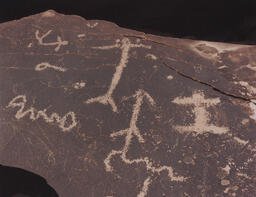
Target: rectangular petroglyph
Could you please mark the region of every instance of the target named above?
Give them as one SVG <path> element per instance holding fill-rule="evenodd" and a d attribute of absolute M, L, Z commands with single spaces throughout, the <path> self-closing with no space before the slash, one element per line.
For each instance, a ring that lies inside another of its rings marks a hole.
<path fill-rule="evenodd" d="M 230 129 L 226 127 L 218 127 L 214 125 L 207 123 L 210 121 L 209 116 L 209 114 L 206 109 L 208 107 L 216 105 L 220 103 L 220 98 L 206 99 L 202 91 L 198 91 L 193 93 L 192 97 L 188 97 L 182 98 L 178 97 L 173 100 L 172 102 L 179 105 L 193 105 L 194 107 L 193 112 L 195 115 L 195 122 L 189 126 L 175 126 L 174 128 L 178 130 L 178 131 L 182 133 L 187 132 L 194 132 L 197 134 L 195 135 L 203 134 L 207 132 L 220 135 L 223 134 L 227 133 Z"/>
<path fill-rule="evenodd" d="M 93 102 L 98 102 L 105 105 L 109 105 L 112 107 L 112 111 L 114 112 L 118 112 L 118 110 L 115 102 L 113 98 L 113 93 L 117 86 L 122 75 L 124 69 L 127 65 L 129 60 L 129 52 L 131 48 L 138 48 L 140 47 L 149 49 L 152 47 L 147 45 L 136 43 L 138 44 L 132 44 L 128 38 L 123 38 L 120 42 L 119 38 L 114 45 L 106 46 L 92 47 L 95 49 L 107 50 L 111 49 L 118 48 L 121 50 L 121 58 L 119 63 L 116 68 L 116 70 L 112 78 L 112 80 L 107 92 L 105 95 L 100 96 L 93 98 L 88 99 L 88 100 L 84 102 L 87 104 L 95 103 Z"/>

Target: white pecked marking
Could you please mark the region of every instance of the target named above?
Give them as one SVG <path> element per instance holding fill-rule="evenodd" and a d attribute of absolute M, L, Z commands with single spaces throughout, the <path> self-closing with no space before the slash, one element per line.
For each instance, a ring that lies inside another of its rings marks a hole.
<path fill-rule="evenodd" d="M 124 68 L 127 66 L 129 58 L 129 52 L 131 48 L 137 48 L 141 47 L 150 49 L 152 47 L 141 44 L 132 44 L 128 38 L 123 38 L 120 44 L 120 40 L 116 40 L 116 42 L 114 45 L 106 46 L 92 47 L 95 49 L 107 50 L 110 49 L 117 48 L 121 49 L 121 58 L 119 63 L 116 68 L 116 71 L 113 76 L 112 79 L 111 83 L 106 94 L 93 98 L 88 99 L 88 100 L 84 102 L 87 104 L 95 103 L 93 102 L 98 102 L 105 105 L 109 105 L 112 107 L 112 111 L 114 112 L 118 112 L 118 110 L 115 102 L 112 96 L 114 91 L 116 88 L 119 82 L 123 72 Z"/>
<path fill-rule="evenodd" d="M 173 78 L 173 76 L 172 75 L 169 75 L 166 77 L 168 80 L 172 80 Z"/>
<path fill-rule="evenodd" d="M 84 88 L 86 84 L 84 81 L 79 81 L 81 82 L 76 82 L 73 86 L 73 88 L 78 89 Z"/>
<path fill-rule="evenodd" d="M 157 60 L 157 57 L 155 55 L 151 54 L 147 54 L 146 57 L 152 59 L 153 60 Z"/>
<path fill-rule="evenodd" d="M 7 107 L 15 108 L 16 107 L 20 107 L 18 111 L 16 113 L 15 118 L 19 120 L 29 114 L 30 114 L 29 117 L 33 122 L 41 117 L 46 121 L 44 122 L 51 123 L 56 122 L 63 132 L 69 131 L 77 125 L 76 117 L 74 112 L 70 112 L 66 113 L 63 117 L 61 117 L 56 113 L 52 113 L 49 117 L 46 113 L 46 109 L 41 110 L 37 110 L 33 107 L 31 107 L 24 111 L 27 100 L 25 95 L 18 95 L 10 101 Z M 67 124 L 67 119 L 70 118 L 72 123 L 68 125 Z"/>
<path fill-rule="evenodd" d="M 251 101 L 249 105 L 250 107 L 253 112 L 252 116 L 251 114 L 250 117 L 250 118 L 256 121 L 256 104 L 255 104 L 252 102 Z"/>
<path fill-rule="evenodd" d="M 125 136 L 125 142 L 123 147 L 119 150 L 112 150 L 108 155 L 104 161 L 106 171 L 108 172 L 112 172 L 113 170 L 113 166 L 112 168 L 111 161 L 112 157 L 116 155 L 120 155 L 120 157 L 124 163 L 129 164 L 137 164 L 141 163 L 145 164 L 147 171 L 148 171 L 152 174 L 158 174 L 158 175 L 163 171 L 167 171 L 170 179 L 170 181 L 175 181 L 182 182 L 187 179 L 186 178 L 182 176 L 176 176 L 173 171 L 173 168 L 170 166 L 163 166 L 155 167 L 152 161 L 150 161 L 148 157 L 143 158 L 131 159 L 127 158 L 127 153 L 129 149 L 133 139 L 136 138 L 139 142 L 140 143 L 144 143 L 145 141 L 142 136 L 139 129 L 136 124 L 137 122 L 143 101 L 144 97 L 148 100 L 150 104 L 154 106 L 155 104 L 154 100 L 153 99 L 148 93 L 141 89 L 140 89 L 132 96 L 136 98 L 136 102 L 133 106 L 133 111 L 132 116 L 130 122 L 130 127 L 116 132 L 113 132 L 110 136 L 110 137 L 115 139 L 117 137 L 121 136 Z M 138 196 L 139 197 L 145 196 L 147 192 L 149 186 L 152 180 L 148 177 L 144 182 L 144 184 L 141 191 Z"/>
<path fill-rule="evenodd" d="M 98 22 L 93 23 L 95 24 L 91 24 L 87 23 L 87 25 L 89 28 L 93 28 L 97 26 L 98 24 Z"/>
<path fill-rule="evenodd" d="M 151 177 L 149 177 L 146 179 L 145 180 L 143 184 L 143 186 L 140 192 L 137 196 L 138 197 L 145 197 L 147 194 L 149 186 L 152 182 Z"/>
<path fill-rule="evenodd" d="M 182 133 L 187 132 L 194 132 L 197 134 L 195 135 L 202 134 L 208 132 L 219 135 L 227 133 L 230 130 L 226 127 L 218 127 L 214 125 L 210 124 L 208 124 L 209 120 L 209 115 L 206 109 L 206 107 L 210 107 L 210 106 L 219 104 L 220 103 L 220 99 L 219 98 L 209 99 L 205 99 L 203 92 L 194 92 L 192 96 L 193 97 L 188 97 L 182 98 L 178 97 L 173 100 L 172 102 L 180 105 L 193 105 L 194 107 L 193 112 L 195 115 L 195 123 L 189 126 L 175 126 L 176 129 Z"/>
<path fill-rule="evenodd" d="M 30 48 L 32 47 L 32 43 L 29 43 L 27 47 Z"/>
<path fill-rule="evenodd" d="M 42 71 L 48 68 L 50 68 L 61 72 L 65 72 L 68 70 L 65 68 L 63 68 L 59 66 L 52 65 L 46 62 L 42 62 L 42 63 L 36 65 L 35 68 L 36 71 Z"/>
<path fill-rule="evenodd" d="M 83 38 L 87 35 L 83 34 L 78 34 L 77 37 L 79 38 Z"/>
<path fill-rule="evenodd" d="M 36 30 L 35 35 L 36 39 L 38 40 L 38 44 L 40 45 L 47 46 L 53 46 L 57 45 L 55 49 L 56 52 L 59 51 L 60 47 L 66 45 L 68 45 L 68 41 L 62 41 L 61 37 L 59 36 L 57 36 L 57 42 L 44 43 L 43 39 L 49 35 L 52 31 L 53 30 L 49 30 L 47 33 L 43 34 L 40 38 L 39 34 L 39 30 Z"/>

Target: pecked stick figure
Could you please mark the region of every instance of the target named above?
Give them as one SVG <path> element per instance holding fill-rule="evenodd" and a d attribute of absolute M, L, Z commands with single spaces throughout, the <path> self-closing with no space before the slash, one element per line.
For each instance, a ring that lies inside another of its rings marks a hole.
<path fill-rule="evenodd" d="M 90 104 L 96 102 L 98 102 L 105 105 L 109 105 L 112 107 L 112 111 L 114 112 L 118 112 L 118 110 L 115 102 L 112 96 L 114 91 L 116 88 L 122 75 L 124 68 L 127 66 L 129 58 L 129 52 L 131 48 L 138 48 L 140 47 L 149 49 L 152 47 L 142 44 L 132 44 L 128 38 L 123 38 L 120 43 L 120 39 L 116 40 L 116 44 L 108 46 L 104 46 L 94 47 L 92 47 L 96 49 L 107 50 L 117 48 L 121 49 L 121 58 L 119 63 L 116 68 L 116 70 L 112 78 L 111 84 L 110 85 L 106 94 L 93 98 L 91 98 L 85 101 L 86 104 Z"/>

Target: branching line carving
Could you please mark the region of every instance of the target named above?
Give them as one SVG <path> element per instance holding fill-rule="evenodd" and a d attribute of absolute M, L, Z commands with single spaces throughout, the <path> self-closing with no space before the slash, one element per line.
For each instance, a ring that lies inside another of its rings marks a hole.
<path fill-rule="evenodd" d="M 94 49 L 98 49 L 105 50 L 116 48 L 120 48 L 122 52 L 121 53 L 121 58 L 119 63 L 116 68 L 116 70 L 112 78 L 111 84 L 110 85 L 106 94 L 93 98 L 88 99 L 88 100 L 84 102 L 87 104 L 95 103 L 93 102 L 98 102 L 105 105 L 109 105 L 112 107 L 112 111 L 114 112 L 118 112 L 118 110 L 115 102 L 112 96 L 114 91 L 116 88 L 119 82 L 123 72 L 124 68 L 127 66 L 129 58 L 129 52 L 131 48 L 138 48 L 140 47 L 149 49 L 152 47 L 142 44 L 132 44 L 128 38 L 123 38 L 120 43 L 120 39 L 119 41 L 118 39 L 114 45 L 106 46 L 93 47 Z"/>
<path fill-rule="evenodd" d="M 39 30 L 36 30 L 35 35 L 36 39 L 38 40 L 38 44 L 40 45 L 47 46 L 53 46 L 57 45 L 55 49 L 54 49 L 56 52 L 59 51 L 60 47 L 66 45 L 68 45 L 68 41 L 62 41 L 61 37 L 59 36 L 57 36 L 57 40 L 56 42 L 52 42 L 46 43 L 42 40 L 49 35 L 52 31 L 53 30 L 50 30 L 46 33 L 41 36 L 39 36 Z"/>
<path fill-rule="evenodd" d="M 148 100 L 151 105 L 154 107 L 155 103 L 152 97 L 145 91 L 141 89 L 139 89 L 133 96 L 136 100 L 135 104 L 133 106 L 133 111 L 132 116 L 130 122 L 130 127 L 116 132 L 113 132 L 110 136 L 111 138 L 115 138 L 121 136 L 125 136 L 125 143 L 121 150 L 112 150 L 108 155 L 104 161 L 106 171 L 108 172 L 112 172 L 113 168 L 111 164 L 111 159 L 116 155 L 120 155 L 121 160 L 125 163 L 128 164 L 135 164 L 144 163 L 148 172 L 150 172 L 152 175 L 157 174 L 159 175 L 162 171 L 166 171 L 167 172 L 170 179 L 170 181 L 176 181 L 183 182 L 186 178 L 182 176 L 176 176 L 173 171 L 173 168 L 170 166 L 163 166 L 155 167 L 153 163 L 148 157 L 142 158 L 133 159 L 127 158 L 127 153 L 130 147 L 132 140 L 136 137 L 139 142 L 140 143 L 144 143 L 145 141 L 138 128 L 136 124 L 137 122 L 143 101 L 144 97 Z M 144 181 L 144 185 L 141 191 L 138 195 L 138 197 L 142 197 L 146 195 L 149 186 L 152 181 L 150 176 Z"/>

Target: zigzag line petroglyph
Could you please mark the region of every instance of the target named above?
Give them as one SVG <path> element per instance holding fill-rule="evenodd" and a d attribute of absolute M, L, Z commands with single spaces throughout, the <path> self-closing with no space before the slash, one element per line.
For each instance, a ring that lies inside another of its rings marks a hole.
<path fill-rule="evenodd" d="M 42 62 L 42 63 L 36 65 L 35 68 L 36 71 L 42 71 L 48 68 L 50 68 L 61 72 L 65 72 L 68 70 L 65 68 L 63 68 L 59 66 L 52 65 L 46 62 Z"/>
<path fill-rule="evenodd" d="M 128 38 L 123 38 L 120 44 L 120 39 L 116 40 L 116 44 L 108 46 L 104 46 L 94 47 L 92 48 L 97 49 L 106 50 L 116 48 L 120 48 L 122 52 L 121 53 L 121 59 L 119 63 L 116 68 L 116 71 L 113 76 L 112 79 L 111 83 L 106 94 L 102 96 L 100 96 L 93 98 L 88 99 L 88 100 L 84 102 L 87 104 L 98 102 L 102 104 L 107 105 L 109 104 L 112 108 L 113 113 L 114 112 L 117 112 L 118 110 L 114 100 L 112 97 L 112 95 L 118 84 L 123 72 L 123 70 L 127 65 L 129 58 L 129 52 L 131 48 L 137 48 L 141 47 L 149 49 L 152 47 L 150 46 L 149 46 L 141 44 L 132 44 Z"/>
<path fill-rule="evenodd" d="M 209 107 L 213 105 L 216 105 L 221 102 L 219 98 L 209 99 L 205 99 L 203 92 L 198 91 L 193 93 L 192 97 L 188 97 L 182 98 L 178 97 L 173 100 L 172 102 L 180 105 L 194 105 L 194 107 L 193 111 L 195 115 L 195 123 L 189 126 L 175 126 L 176 129 L 182 133 L 187 132 L 194 132 L 197 134 L 195 135 L 202 134 L 208 132 L 219 135 L 227 133 L 230 130 L 226 127 L 218 127 L 214 125 L 210 124 L 208 124 L 209 119 L 209 115 L 207 111 L 206 112 L 206 107 Z"/>
<path fill-rule="evenodd" d="M 167 171 L 170 181 L 183 181 L 187 179 L 182 176 L 175 176 L 173 170 L 174 169 L 170 166 L 163 166 L 155 167 L 148 157 L 143 158 L 131 159 L 127 158 L 127 153 L 134 137 L 141 143 L 144 143 L 145 141 L 142 136 L 136 124 L 136 123 L 138 119 L 142 104 L 143 104 L 143 98 L 146 97 L 150 104 L 154 106 L 155 104 L 154 100 L 153 99 L 148 93 L 143 90 L 140 89 L 132 96 L 136 98 L 136 102 L 133 106 L 133 111 L 132 116 L 130 122 L 130 127 L 116 132 L 113 132 L 110 136 L 111 138 L 115 138 L 121 136 L 125 136 L 125 143 L 121 150 L 112 150 L 108 155 L 104 161 L 106 171 L 109 172 L 113 171 L 113 167 L 111 165 L 111 161 L 112 157 L 116 155 L 120 155 L 120 157 L 124 163 L 129 164 L 135 164 L 144 163 L 146 167 L 147 171 L 148 171 L 152 174 L 158 174 L 158 175 L 163 171 Z M 151 184 L 151 180 L 152 179 L 148 178 L 144 181 L 144 185 L 141 191 L 138 195 L 138 197 L 142 197 L 146 195 L 150 182 Z"/>
<path fill-rule="evenodd" d="M 24 95 L 18 95 L 10 101 L 7 107 L 15 108 L 16 107 L 20 107 L 18 111 L 16 113 L 15 118 L 19 120 L 20 119 L 24 117 L 28 114 L 30 114 L 29 117 L 30 119 L 34 121 L 40 118 L 41 117 L 46 121 L 44 122 L 51 123 L 56 122 L 63 132 L 69 131 L 77 125 L 76 117 L 74 112 L 70 112 L 66 113 L 63 117 L 61 117 L 56 113 L 52 113 L 49 117 L 46 113 L 46 109 L 40 110 L 36 110 L 35 108 L 31 107 L 24 111 L 25 106 L 27 102 L 26 96 Z M 70 118 L 72 123 L 68 125 L 67 120 L 69 118 Z"/>
<path fill-rule="evenodd" d="M 57 45 L 55 49 L 56 52 L 59 51 L 60 47 L 66 45 L 68 45 L 68 41 L 62 41 L 61 37 L 59 36 L 57 36 L 57 42 L 44 43 L 43 39 L 49 35 L 52 31 L 53 30 L 49 30 L 47 33 L 43 34 L 40 38 L 39 34 L 39 30 L 36 30 L 35 35 L 36 39 L 38 40 L 38 44 L 40 45 L 47 46 L 53 46 Z"/>

